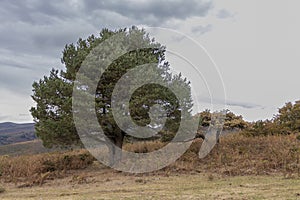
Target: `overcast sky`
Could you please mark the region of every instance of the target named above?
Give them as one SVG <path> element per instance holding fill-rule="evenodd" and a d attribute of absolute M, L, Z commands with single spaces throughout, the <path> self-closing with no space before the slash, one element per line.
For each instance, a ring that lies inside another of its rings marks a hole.
<path fill-rule="evenodd" d="M 178 31 L 192 38 L 204 47 L 218 67 L 226 90 L 228 108 L 237 114 L 242 114 L 248 121 L 271 118 L 285 102 L 300 99 L 300 93 L 298 89 L 300 85 L 300 21 L 300 2 L 296 0 L 246 0 L 242 1 L 226 0 L 173 0 L 125 0 L 113 1 L 109 0 L 85 1 L 72 0 L 68 1 L 56 0 L 49 1 L 31 0 L 21 0 L 17 1 L 3 0 L 0 3 L 0 96 L 0 121 L 27 122 L 33 121 L 28 110 L 35 104 L 30 98 L 33 81 L 38 80 L 48 74 L 52 67 L 63 69 L 60 62 L 61 54 L 65 44 L 75 43 L 79 37 L 85 38 L 91 34 L 96 34 L 104 27 L 114 29 L 136 25 L 140 27 L 147 26 L 157 26 Z M 191 51 L 188 45 L 182 45 L 183 51 L 187 52 Z M 208 101 L 209 97 L 201 97 L 204 104 Z"/>

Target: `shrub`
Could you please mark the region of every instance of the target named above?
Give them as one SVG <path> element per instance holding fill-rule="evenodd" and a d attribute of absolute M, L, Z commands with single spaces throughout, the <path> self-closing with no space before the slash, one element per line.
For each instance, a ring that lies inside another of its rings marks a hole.
<path fill-rule="evenodd" d="M 5 191 L 5 189 L 1 187 L 0 188 L 0 193 L 4 193 Z"/>

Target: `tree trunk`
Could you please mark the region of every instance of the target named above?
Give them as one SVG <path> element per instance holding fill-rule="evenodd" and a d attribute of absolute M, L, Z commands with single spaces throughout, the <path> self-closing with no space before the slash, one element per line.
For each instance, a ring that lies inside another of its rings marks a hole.
<path fill-rule="evenodd" d="M 109 146 L 110 156 L 110 163 L 109 163 L 111 167 L 118 164 L 121 161 L 122 157 L 122 150 L 123 142 L 125 134 L 123 131 L 119 131 L 121 132 L 115 136 L 115 137 L 111 139 L 112 144 Z"/>
<path fill-rule="evenodd" d="M 204 140 L 205 139 L 205 135 L 203 133 L 199 132 L 197 132 L 195 138 L 200 138 Z"/>

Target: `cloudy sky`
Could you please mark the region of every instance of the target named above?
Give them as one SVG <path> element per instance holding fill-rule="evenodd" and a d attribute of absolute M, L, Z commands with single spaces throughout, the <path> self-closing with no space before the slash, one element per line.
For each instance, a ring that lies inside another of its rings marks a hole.
<path fill-rule="evenodd" d="M 38 80 L 49 73 L 51 68 L 63 68 L 60 62 L 61 54 L 65 44 L 75 43 L 79 37 L 84 38 L 91 34 L 96 34 L 104 27 L 113 29 L 135 25 L 140 27 L 147 26 L 157 26 L 174 30 L 184 34 L 203 46 L 217 66 L 223 80 L 227 99 L 227 107 L 234 112 L 243 115 L 248 121 L 270 118 L 277 112 L 277 108 L 283 106 L 285 102 L 300 99 L 298 88 L 300 84 L 300 21 L 300 2 L 296 0 L 246 0 L 242 1 L 226 0 L 167 0 L 163 1 L 155 0 L 121 0 L 113 1 L 109 0 L 85 1 L 72 0 L 68 1 L 56 0 L 51 1 L 29 0 L 0 0 L 0 96 L 0 122 L 8 121 L 19 122 L 28 122 L 33 121 L 28 111 L 34 104 L 30 97 L 33 81 Z M 188 45 L 183 45 L 182 50 L 186 52 L 191 51 Z M 204 104 L 210 99 L 204 96 L 200 98 Z"/>

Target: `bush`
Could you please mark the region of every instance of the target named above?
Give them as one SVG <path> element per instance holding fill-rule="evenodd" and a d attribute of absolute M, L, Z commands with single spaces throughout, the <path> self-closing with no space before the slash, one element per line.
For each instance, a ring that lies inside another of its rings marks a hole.
<path fill-rule="evenodd" d="M 87 167 L 92 164 L 95 159 L 90 153 L 85 150 L 77 150 L 77 151 L 49 153 L 40 154 L 28 156 L 9 157 L 1 156 L 0 159 L 0 164 L 1 178 L 8 182 L 21 180 L 25 178 L 26 180 L 30 180 L 36 177 L 40 178 L 40 176 L 46 173 L 50 173 L 47 177 L 51 178 L 55 178 L 55 176 L 61 176 L 61 172 L 71 170 L 83 169 Z"/>

